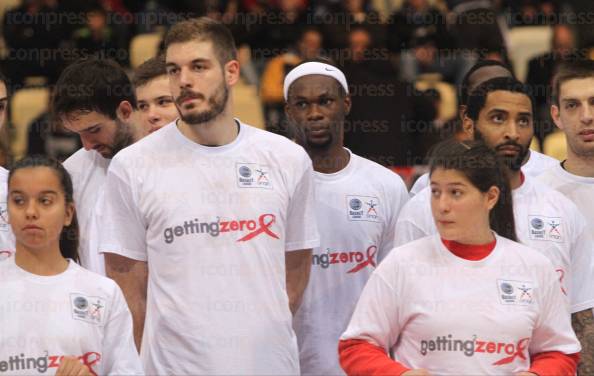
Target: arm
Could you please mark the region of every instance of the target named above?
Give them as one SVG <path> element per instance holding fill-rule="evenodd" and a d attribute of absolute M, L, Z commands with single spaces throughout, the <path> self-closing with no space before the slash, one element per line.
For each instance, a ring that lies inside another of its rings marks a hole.
<path fill-rule="evenodd" d="M 285 253 L 286 283 L 286 287 L 291 311 L 294 315 L 300 306 L 301 300 L 309 279 L 311 266 L 312 250 L 310 249 L 304 249 Z"/>
<path fill-rule="evenodd" d="M 580 362 L 578 366 L 578 375 L 590 375 L 594 374 L 594 318 L 592 309 L 588 309 L 583 311 L 572 314 L 572 326 L 581 344 L 582 349 L 581 351 Z"/>
<path fill-rule="evenodd" d="M 132 315 L 134 338 L 137 350 L 140 351 L 146 311 L 147 284 L 148 276 L 147 262 L 134 260 L 126 257 L 111 253 L 105 253 L 106 269 L 107 276 L 113 279 L 121 288 Z"/>

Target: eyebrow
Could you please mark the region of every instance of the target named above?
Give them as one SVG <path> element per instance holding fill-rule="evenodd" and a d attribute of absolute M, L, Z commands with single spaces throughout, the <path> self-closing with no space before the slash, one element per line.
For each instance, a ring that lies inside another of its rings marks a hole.
<path fill-rule="evenodd" d="M 199 63 L 210 63 L 211 61 L 210 59 L 202 58 L 198 58 L 196 59 L 192 59 L 194 60 L 190 61 L 190 64 Z M 167 63 L 166 62 L 166 67 L 177 67 L 178 65 L 178 64 L 171 62 Z"/>
<path fill-rule="evenodd" d="M 99 123 L 96 123 L 96 124 L 90 126 L 83 129 L 79 132 L 77 133 L 81 133 L 89 131 L 103 124 Z"/>
<path fill-rule="evenodd" d="M 2 97 L 1 99 L 0 97 L 0 102 L 7 101 L 8 97 Z"/>
<path fill-rule="evenodd" d="M 55 195 L 59 194 L 55 191 L 51 190 L 46 190 L 42 191 L 38 194 L 51 194 Z M 22 194 L 25 193 L 19 190 L 9 191 L 10 194 Z"/>
<path fill-rule="evenodd" d="M 452 183 L 446 183 L 446 186 L 466 186 L 466 184 L 461 182 L 456 182 Z M 429 183 L 432 185 L 436 185 L 439 183 L 433 182 Z"/>

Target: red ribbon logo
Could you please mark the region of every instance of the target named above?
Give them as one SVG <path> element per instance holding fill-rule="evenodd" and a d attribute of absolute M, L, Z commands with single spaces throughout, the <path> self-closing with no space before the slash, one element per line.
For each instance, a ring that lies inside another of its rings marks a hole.
<path fill-rule="evenodd" d="M 271 214 L 262 214 L 258 219 L 259 224 L 259 228 L 252 232 L 237 240 L 239 242 L 248 241 L 262 233 L 265 233 L 271 237 L 278 239 L 280 238 L 274 233 L 269 229 L 276 220 L 275 215 Z M 266 221 L 267 217 L 270 220 Z"/>
<path fill-rule="evenodd" d="M 369 265 L 376 267 L 376 264 L 374 260 L 374 257 L 377 252 L 377 247 L 374 245 L 367 248 L 367 260 L 363 262 L 360 263 L 346 273 L 355 273 Z"/>
<path fill-rule="evenodd" d="M 93 371 L 93 366 L 100 361 L 101 357 L 101 354 L 96 352 L 88 352 L 79 357 L 83 364 L 87 366 L 92 374 L 96 376 L 98 375 Z"/>
<path fill-rule="evenodd" d="M 559 279 L 561 290 L 564 295 L 567 295 L 566 291 L 563 286 L 563 284 L 564 274 L 565 274 L 563 269 L 556 269 L 556 272 L 559 273 Z"/>
<path fill-rule="evenodd" d="M 524 354 L 524 350 L 526 349 L 526 345 L 529 340 L 529 338 L 524 338 L 520 340 L 519 340 L 516 346 L 516 352 L 511 356 L 502 359 L 492 364 L 497 366 L 506 364 L 511 363 L 515 360 L 516 356 L 523 360 L 526 360 L 526 356 Z"/>

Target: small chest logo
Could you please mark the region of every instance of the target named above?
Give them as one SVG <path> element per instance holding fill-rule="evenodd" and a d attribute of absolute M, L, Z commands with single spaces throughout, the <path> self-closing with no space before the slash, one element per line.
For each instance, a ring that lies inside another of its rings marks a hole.
<path fill-rule="evenodd" d="M 349 195 L 346 197 L 347 207 L 347 218 L 351 221 L 361 221 L 380 222 L 379 212 L 381 209 L 380 201 L 377 197 L 369 196 L 359 196 Z"/>
<path fill-rule="evenodd" d="M 254 163 L 236 163 L 236 172 L 238 187 L 243 188 L 257 188 L 272 189 L 273 187 L 270 174 L 270 170 L 268 166 Z"/>
<path fill-rule="evenodd" d="M 558 242 L 560 243 L 564 241 L 564 229 L 562 225 L 562 219 L 558 217 L 549 217 L 532 215 L 528 217 L 529 223 L 529 238 L 532 240 L 538 240 Z"/>
<path fill-rule="evenodd" d="M 498 295 L 500 303 L 504 305 L 529 305 L 533 303 L 533 286 L 532 282 L 526 281 L 503 280 L 499 279 L 497 280 L 498 290 Z"/>
<path fill-rule="evenodd" d="M 104 323 L 104 317 L 106 304 L 104 299 L 100 297 L 92 297 L 75 293 L 70 294 L 71 302 L 71 307 L 73 319 L 79 320 L 98 325 Z"/>

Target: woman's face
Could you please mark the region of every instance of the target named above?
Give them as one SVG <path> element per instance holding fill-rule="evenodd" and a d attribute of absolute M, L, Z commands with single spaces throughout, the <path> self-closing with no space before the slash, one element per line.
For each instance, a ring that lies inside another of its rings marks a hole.
<path fill-rule="evenodd" d="M 64 193 L 56 172 L 48 167 L 29 167 L 16 170 L 9 181 L 8 192 L 8 208 L 9 220 L 16 239 L 16 243 L 31 250 L 42 250 L 54 247 L 59 244 L 60 235 L 64 226 L 68 226 L 72 222 L 75 206 L 71 203 L 66 203 Z"/>
<path fill-rule="evenodd" d="M 487 193 L 483 193 L 468 180 L 464 174 L 456 170 L 450 169 L 436 168 L 431 175 L 431 207 L 436 226 L 440 235 L 444 239 L 469 244 L 474 244 L 473 237 L 482 234 L 490 228 L 489 221 L 489 213 L 497 201 L 499 190 L 494 186 Z"/>

